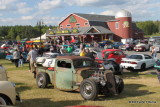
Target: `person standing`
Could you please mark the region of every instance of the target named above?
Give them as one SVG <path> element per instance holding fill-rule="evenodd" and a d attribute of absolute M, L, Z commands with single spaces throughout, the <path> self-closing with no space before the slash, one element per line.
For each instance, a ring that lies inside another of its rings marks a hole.
<path fill-rule="evenodd" d="M 91 59 L 95 59 L 94 54 L 93 56 L 93 52 L 90 52 L 90 50 L 88 48 L 85 50 L 86 52 L 85 56 L 91 58 Z"/>
<path fill-rule="evenodd" d="M 16 67 L 18 67 L 19 57 L 20 59 L 20 54 L 18 50 L 16 48 L 15 51 L 13 53 L 13 59 Z"/>
<path fill-rule="evenodd" d="M 152 46 L 151 55 L 154 59 L 156 58 L 157 54 L 157 52 L 155 46 Z"/>
<path fill-rule="evenodd" d="M 32 74 L 33 72 L 34 74 L 34 78 L 36 78 L 36 64 L 37 52 L 33 49 L 35 48 L 31 48 L 30 52 L 28 54 L 30 65 Z"/>
<path fill-rule="evenodd" d="M 83 48 L 80 53 L 80 56 L 85 56 L 86 55 L 85 48 Z"/>
<path fill-rule="evenodd" d="M 20 55 L 19 62 L 19 67 L 22 66 L 23 66 L 23 58 L 24 60 L 22 51 L 19 51 Z"/>

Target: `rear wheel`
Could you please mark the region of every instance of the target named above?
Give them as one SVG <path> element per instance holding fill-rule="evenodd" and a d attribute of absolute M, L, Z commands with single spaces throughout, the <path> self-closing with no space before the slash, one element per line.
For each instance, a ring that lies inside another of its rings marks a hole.
<path fill-rule="evenodd" d="M 98 86 L 96 82 L 94 80 L 90 79 L 86 79 L 84 80 L 83 80 L 80 86 L 80 93 L 82 97 L 86 100 L 95 100 L 97 98 L 98 92 Z"/>
<path fill-rule="evenodd" d="M 37 86 L 40 88 L 46 88 L 49 83 L 49 78 L 48 74 L 44 73 L 45 72 L 41 72 L 39 73 L 38 73 L 36 78 Z"/>
<path fill-rule="evenodd" d="M 141 66 L 141 70 L 145 70 L 146 65 L 143 63 Z"/>

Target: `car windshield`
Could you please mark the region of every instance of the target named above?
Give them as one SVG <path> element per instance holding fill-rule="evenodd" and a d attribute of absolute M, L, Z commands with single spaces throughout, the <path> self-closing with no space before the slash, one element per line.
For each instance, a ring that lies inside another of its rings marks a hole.
<path fill-rule="evenodd" d="M 132 55 L 127 58 L 134 59 L 143 59 L 141 55 Z"/>
<path fill-rule="evenodd" d="M 78 60 L 74 61 L 74 64 L 73 64 L 75 68 L 79 68 L 90 67 L 95 67 L 95 65 L 94 61 L 88 60 Z"/>

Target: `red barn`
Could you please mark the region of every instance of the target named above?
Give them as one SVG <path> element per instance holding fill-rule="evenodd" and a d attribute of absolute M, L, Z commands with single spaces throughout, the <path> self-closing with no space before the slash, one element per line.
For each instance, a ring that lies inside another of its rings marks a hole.
<path fill-rule="evenodd" d="M 61 37 L 63 41 L 66 38 L 72 40 L 76 39 L 74 38 L 79 38 L 80 40 L 81 41 L 90 42 L 94 40 L 98 41 L 102 41 L 105 39 L 120 41 L 121 39 L 125 39 L 134 38 L 132 39 L 139 38 L 143 38 L 143 32 L 137 28 L 135 23 L 132 22 L 132 17 L 131 13 L 125 10 L 121 10 L 115 15 L 117 16 L 98 15 L 92 14 L 87 14 L 75 13 L 71 14 L 64 19 L 64 20 L 59 23 L 59 30 L 55 31 L 48 31 L 48 35 L 50 36 L 55 35 L 53 36 Z"/>

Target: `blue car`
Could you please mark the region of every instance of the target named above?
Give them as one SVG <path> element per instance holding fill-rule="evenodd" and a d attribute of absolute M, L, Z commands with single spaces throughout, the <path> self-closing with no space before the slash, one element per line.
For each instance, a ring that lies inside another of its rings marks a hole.
<path fill-rule="evenodd" d="M 8 55 L 4 58 L 10 61 L 14 62 L 13 57 L 13 55 Z M 27 57 L 27 53 L 24 52 L 22 53 L 23 57 L 23 62 L 28 62 L 26 61 Z"/>

